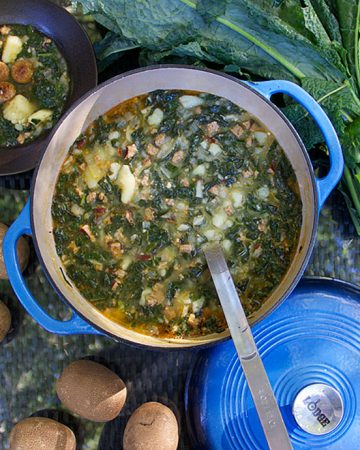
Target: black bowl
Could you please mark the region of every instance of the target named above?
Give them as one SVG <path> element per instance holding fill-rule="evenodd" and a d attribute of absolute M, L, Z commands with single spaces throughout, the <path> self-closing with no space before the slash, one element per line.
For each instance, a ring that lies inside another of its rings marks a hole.
<path fill-rule="evenodd" d="M 71 82 L 69 95 L 64 107 L 64 112 L 73 103 L 89 90 L 95 87 L 97 83 L 97 74 L 96 61 L 91 42 L 83 28 L 72 15 L 63 8 L 47 0 L 0 0 L 0 24 L 14 24 L 31 25 L 39 31 L 53 39 L 66 61 Z M 0 175 L 6 175 L 18 173 L 33 169 L 36 165 L 42 152 L 48 143 L 49 132 L 30 143 L 9 148 L 0 148 Z"/>

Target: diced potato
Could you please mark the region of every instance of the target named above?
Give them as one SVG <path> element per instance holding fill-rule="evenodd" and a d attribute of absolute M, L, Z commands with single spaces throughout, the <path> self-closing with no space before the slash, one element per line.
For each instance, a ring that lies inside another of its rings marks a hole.
<path fill-rule="evenodd" d="M 176 138 L 175 145 L 179 147 L 180 149 L 184 150 L 188 150 L 189 148 L 189 141 L 184 135 L 180 135 L 180 136 Z"/>
<path fill-rule="evenodd" d="M 258 131 L 253 133 L 257 141 L 260 145 L 265 145 L 266 142 L 268 138 L 268 134 L 265 132 Z"/>
<path fill-rule="evenodd" d="M 121 134 L 117 131 L 114 131 L 110 133 L 109 136 L 109 140 L 118 139 L 119 139 L 120 135 Z"/>
<path fill-rule="evenodd" d="M 240 115 L 236 114 L 229 114 L 225 116 L 224 115 L 224 119 L 229 122 L 232 121 L 236 121 L 240 120 Z"/>
<path fill-rule="evenodd" d="M 13 36 L 9 35 L 6 39 L 3 50 L 2 57 L 2 61 L 5 63 L 14 63 L 18 55 L 21 51 L 23 46 L 23 44 L 21 40 L 18 36 Z"/>
<path fill-rule="evenodd" d="M 231 249 L 232 243 L 230 240 L 226 239 L 222 242 L 223 249 L 226 251 L 229 251 Z"/>
<path fill-rule="evenodd" d="M 203 198 L 203 184 L 202 180 L 198 180 L 196 183 L 196 190 L 195 194 L 196 198 Z"/>
<path fill-rule="evenodd" d="M 99 181 L 105 176 L 106 172 L 107 171 L 99 167 L 93 163 L 94 164 L 89 164 L 86 168 L 83 175 L 86 183 L 89 188 L 89 189 L 93 189 L 97 187 Z"/>
<path fill-rule="evenodd" d="M 180 200 L 176 202 L 175 207 L 178 211 L 187 211 L 189 207 L 189 206 L 188 202 Z"/>
<path fill-rule="evenodd" d="M 199 165 L 194 169 L 192 173 L 194 174 L 192 175 L 198 175 L 202 176 L 205 175 L 206 171 L 206 168 L 204 164 L 200 164 L 202 165 Z"/>
<path fill-rule="evenodd" d="M 186 224 L 180 224 L 182 225 L 178 226 L 177 230 L 180 231 L 186 231 L 190 229 L 190 225 Z"/>
<path fill-rule="evenodd" d="M 200 105 L 203 104 L 204 100 L 201 98 L 197 96 L 188 95 L 184 95 L 179 98 L 179 100 L 180 102 L 184 108 L 189 109 Z"/>
<path fill-rule="evenodd" d="M 204 222 L 204 216 L 201 215 L 199 216 L 194 217 L 193 222 L 193 226 L 199 226 L 203 224 Z"/>
<path fill-rule="evenodd" d="M 151 288 L 146 288 L 142 291 L 140 300 L 138 305 L 145 306 L 147 297 L 151 294 L 152 290 Z"/>
<path fill-rule="evenodd" d="M 187 305 L 191 304 L 191 296 L 190 291 L 184 290 L 180 290 L 176 292 L 176 293 L 173 300 L 173 306 L 178 312 L 182 311 L 183 307 L 183 305 Z"/>
<path fill-rule="evenodd" d="M 209 240 L 207 241 L 217 241 L 221 239 L 221 234 L 214 229 L 210 228 L 204 232 L 205 237 Z"/>
<path fill-rule="evenodd" d="M 257 190 L 257 194 L 260 199 L 264 200 L 268 197 L 270 193 L 269 188 L 265 185 Z"/>
<path fill-rule="evenodd" d="M 78 205 L 77 204 L 73 204 L 70 210 L 73 215 L 77 217 L 79 217 L 83 215 L 85 211 L 85 210 Z"/>
<path fill-rule="evenodd" d="M 158 253 L 158 255 L 161 259 L 161 261 L 170 262 L 168 261 L 173 261 L 177 256 L 177 249 L 173 246 L 170 246 L 166 247 Z"/>
<path fill-rule="evenodd" d="M 209 151 L 213 156 L 217 156 L 218 155 L 222 152 L 222 148 L 219 145 L 215 143 L 211 143 L 210 148 L 209 146 Z"/>
<path fill-rule="evenodd" d="M 183 308 L 182 314 L 181 315 L 182 317 L 186 317 L 186 316 L 188 313 L 189 309 L 189 305 L 185 305 Z"/>
<path fill-rule="evenodd" d="M 205 302 L 205 297 L 201 297 L 195 301 L 192 302 L 192 309 L 195 314 L 199 313 L 201 310 Z"/>
<path fill-rule="evenodd" d="M 41 109 L 30 115 L 28 119 L 29 122 L 34 124 L 35 125 L 39 123 L 42 123 L 51 121 L 53 115 L 53 111 L 48 109 Z"/>
<path fill-rule="evenodd" d="M 132 257 L 126 254 L 122 260 L 121 264 L 121 268 L 126 271 L 129 268 L 133 261 Z"/>
<path fill-rule="evenodd" d="M 110 176 L 113 172 L 111 168 L 111 163 L 109 159 L 109 156 L 113 150 L 112 146 L 106 143 L 104 144 L 95 144 L 91 153 L 85 155 L 84 158 L 87 164 L 87 167 L 83 175 L 86 183 L 91 190 L 97 187 L 99 181 L 106 175 L 109 170 L 111 171 Z"/>
<path fill-rule="evenodd" d="M 163 117 L 164 115 L 162 110 L 158 108 L 156 108 L 153 113 L 149 116 L 147 120 L 150 125 L 159 125 L 163 119 Z"/>
<path fill-rule="evenodd" d="M 116 149 L 108 142 L 106 142 L 102 144 L 96 143 L 93 148 L 93 156 L 105 161 L 108 163 L 109 157 L 110 156 L 114 155 L 116 153 Z"/>
<path fill-rule="evenodd" d="M 27 122 L 29 118 L 36 109 L 35 105 L 32 104 L 27 98 L 20 94 L 17 94 L 13 99 L 6 103 L 3 109 L 3 115 L 6 120 L 8 120 L 14 124 L 23 124 Z"/>
<path fill-rule="evenodd" d="M 215 213 L 212 219 L 212 222 L 214 226 L 218 228 L 223 229 L 228 217 L 224 210 L 220 210 Z"/>
<path fill-rule="evenodd" d="M 130 169 L 129 165 L 123 165 L 121 168 L 116 182 L 119 186 L 121 190 L 121 201 L 126 204 L 130 202 L 135 194 L 136 188 L 136 180 Z"/>
<path fill-rule="evenodd" d="M 112 180 L 116 180 L 118 176 L 121 166 L 119 163 L 115 162 L 110 164 L 110 173 L 109 178 Z"/>
<path fill-rule="evenodd" d="M 231 193 L 231 195 L 233 202 L 234 207 L 236 208 L 241 207 L 244 201 L 244 196 L 241 191 L 237 190 L 233 190 Z"/>

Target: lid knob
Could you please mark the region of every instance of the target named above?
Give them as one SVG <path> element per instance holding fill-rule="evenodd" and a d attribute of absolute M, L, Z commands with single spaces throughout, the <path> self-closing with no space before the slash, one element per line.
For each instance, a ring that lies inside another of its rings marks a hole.
<path fill-rule="evenodd" d="M 342 420 L 343 414 L 343 401 L 338 391 L 332 387 L 325 384 L 318 383 L 305 386 L 297 395 L 294 402 L 292 411 L 297 424 L 305 431 L 310 434 L 317 435 L 322 435 L 328 433 L 336 428 Z"/>

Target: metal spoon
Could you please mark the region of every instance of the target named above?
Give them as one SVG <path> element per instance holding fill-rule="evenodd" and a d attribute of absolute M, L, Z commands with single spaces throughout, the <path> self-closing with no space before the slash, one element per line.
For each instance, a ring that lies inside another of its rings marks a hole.
<path fill-rule="evenodd" d="M 271 386 L 257 348 L 248 322 L 225 259 L 221 245 L 211 246 L 203 249 L 225 316 L 242 367 L 270 450 L 291 450 L 292 446 Z"/>

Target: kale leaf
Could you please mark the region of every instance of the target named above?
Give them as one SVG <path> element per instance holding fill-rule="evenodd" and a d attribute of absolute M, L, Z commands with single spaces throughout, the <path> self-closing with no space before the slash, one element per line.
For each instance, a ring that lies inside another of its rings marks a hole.
<path fill-rule="evenodd" d="M 360 27 L 360 0 L 216 0 L 148 0 L 128 2 L 128 0 L 75 0 L 74 4 L 82 4 L 84 11 L 92 13 L 98 22 L 110 30 L 111 34 L 106 37 L 100 53 L 100 58 L 110 54 L 122 54 L 131 48 L 141 47 L 140 64 L 145 64 L 179 61 L 203 66 L 208 65 L 251 79 L 286 79 L 298 83 L 320 103 L 331 119 L 338 133 L 344 152 L 346 167 L 341 188 L 356 228 L 360 234 L 360 101 L 359 31 Z M 324 148 L 323 137 L 303 108 L 291 101 L 286 100 L 285 113 L 294 124 L 308 149 L 317 144 Z"/>

